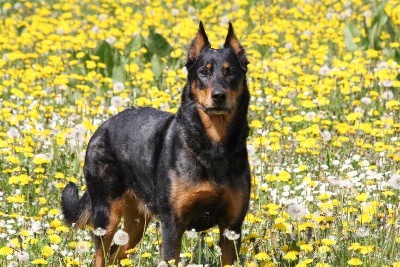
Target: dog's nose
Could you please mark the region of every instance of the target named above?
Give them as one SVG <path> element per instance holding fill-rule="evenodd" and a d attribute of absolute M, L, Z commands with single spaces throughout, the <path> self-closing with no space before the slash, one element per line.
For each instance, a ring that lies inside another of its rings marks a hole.
<path fill-rule="evenodd" d="M 214 90 L 212 93 L 211 98 L 212 96 L 213 101 L 217 104 L 221 104 L 225 102 L 227 97 L 226 92 L 225 92 L 221 90 Z"/>

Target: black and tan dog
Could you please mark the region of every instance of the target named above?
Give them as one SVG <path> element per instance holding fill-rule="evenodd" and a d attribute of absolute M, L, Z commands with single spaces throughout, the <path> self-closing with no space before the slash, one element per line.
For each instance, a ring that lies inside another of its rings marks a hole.
<path fill-rule="evenodd" d="M 62 194 L 62 209 L 67 223 L 80 227 L 90 223 L 96 228 L 103 228 L 107 230 L 102 239 L 104 248 L 110 255 L 111 259 L 126 257 L 124 251 L 134 247 L 141 239 L 151 216 L 157 216 L 161 222 L 162 234 L 162 257 L 164 261 L 179 260 L 182 235 L 188 229 L 205 230 L 217 224 L 220 230 L 220 245 L 222 252 L 222 264 L 232 264 L 236 259 L 235 246 L 240 247 L 240 238 L 235 241 L 228 240 L 223 234 L 226 228 L 240 234 L 243 221 L 248 208 L 250 189 L 250 175 L 246 144 L 246 140 L 249 131 L 247 117 L 249 94 L 246 82 L 247 60 L 244 50 L 238 41 L 230 23 L 225 43 L 222 49 L 212 49 L 202 25 L 200 22 L 198 33 L 191 44 L 186 66 L 188 71 L 187 86 L 183 89 L 181 106 L 175 115 L 150 108 L 128 109 L 111 118 L 99 127 L 90 140 L 85 157 L 84 174 L 87 186 L 85 194 L 79 199 L 77 185 L 68 183 Z M 113 236 L 123 215 L 124 229 L 129 235 L 129 243 L 123 248 L 117 251 L 110 248 Z M 103 266 L 106 262 L 100 238 L 95 236 L 95 267 Z"/>

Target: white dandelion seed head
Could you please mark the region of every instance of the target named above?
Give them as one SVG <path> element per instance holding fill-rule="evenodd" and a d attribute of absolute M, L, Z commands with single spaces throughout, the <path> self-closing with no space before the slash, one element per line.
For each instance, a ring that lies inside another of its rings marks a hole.
<path fill-rule="evenodd" d="M 101 29 L 97 26 L 93 26 L 91 29 L 92 33 L 97 34 L 101 32 Z"/>
<path fill-rule="evenodd" d="M 361 99 L 361 103 L 363 103 L 365 105 L 370 105 L 372 103 L 372 99 L 368 97 L 364 97 L 362 98 Z"/>
<path fill-rule="evenodd" d="M 188 73 L 188 71 L 185 65 L 182 69 L 182 73 L 185 75 L 189 74 Z"/>
<path fill-rule="evenodd" d="M 175 8 L 171 10 L 173 11 L 170 13 L 174 16 L 178 16 L 180 13 L 179 9 Z"/>
<path fill-rule="evenodd" d="M 285 49 L 290 50 L 294 49 L 293 48 L 293 44 L 291 42 L 287 42 L 285 45 Z"/>
<path fill-rule="evenodd" d="M 29 254 L 27 252 L 23 251 L 17 251 L 16 250 L 15 255 L 18 260 L 18 261 L 23 262 L 29 261 Z"/>
<path fill-rule="evenodd" d="M 58 35 L 63 35 L 64 33 L 64 29 L 60 28 L 58 28 L 57 27 L 56 32 Z"/>
<path fill-rule="evenodd" d="M 7 136 L 10 138 L 19 138 L 20 136 L 19 130 L 15 127 L 12 126 L 12 128 L 11 126 L 7 132 Z"/>
<path fill-rule="evenodd" d="M 345 179 L 340 179 L 337 181 L 337 185 L 341 188 L 348 189 L 352 188 L 354 184 L 353 183 L 352 181 Z"/>
<path fill-rule="evenodd" d="M 114 243 L 119 246 L 122 246 L 127 244 L 129 240 L 129 236 L 128 233 L 122 230 L 118 230 L 114 235 L 113 240 Z"/>
<path fill-rule="evenodd" d="M 394 97 L 394 93 L 392 91 L 388 90 L 386 91 L 384 91 L 381 96 L 382 99 L 387 100 L 392 100 Z"/>
<path fill-rule="evenodd" d="M 324 142 L 327 142 L 331 140 L 332 136 L 331 132 L 326 130 L 321 132 L 321 136 Z"/>
<path fill-rule="evenodd" d="M 382 86 L 387 87 L 392 87 L 393 83 L 393 81 L 389 80 L 384 80 L 381 82 Z"/>
<path fill-rule="evenodd" d="M 372 11 L 371 10 L 367 10 L 363 12 L 363 16 L 366 18 L 371 18 L 372 14 Z"/>
<path fill-rule="evenodd" d="M 251 156 L 255 154 L 256 152 L 256 150 L 254 146 L 249 144 L 247 144 L 247 151 L 249 156 Z"/>
<path fill-rule="evenodd" d="M 112 45 L 112 44 L 116 43 L 117 39 L 115 36 L 110 36 L 105 39 L 105 40 L 108 44 Z"/>
<path fill-rule="evenodd" d="M 358 228 L 355 234 L 358 237 L 364 238 L 370 236 L 370 230 L 368 228 L 364 227 L 359 227 L 361 228 Z"/>
<path fill-rule="evenodd" d="M 223 234 L 227 239 L 231 240 L 235 240 L 239 239 L 240 235 L 241 234 L 235 233 L 235 232 L 228 229 L 225 229 L 223 233 Z"/>
<path fill-rule="evenodd" d="M 309 213 L 305 205 L 305 203 L 301 203 L 297 204 L 290 204 L 287 209 L 287 212 L 292 219 L 297 220 L 301 219 L 302 218 L 307 214 Z"/>
<path fill-rule="evenodd" d="M 186 232 L 186 235 L 188 239 L 194 239 L 198 238 L 198 233 L 194 230 L 196 229 L 192 229 L 192 230 Z"/>
<path fill-rule="evenodd" d="M 400 189 L 400 175 L 398 174 L 393 174 L 388 181 L 388 185 L 392 188 L 398 190 Z"/>
<path fill-rule="evenodd" d="M 98 15 L 98 19 L 101 21 L 107 18 L 108 17 L 107 14 L 102 14 L 104 13 Z"/>
<path fill-rule="evenodd" d="M 118 93 L 122 92 L 125 88 L 124 83 L 122 82 L 117 82 L 113 83 L 113 90 Z"/>
<path fill-rule="evenodd" d="M 93 234 L 96 236 L 99 236 L 100 237 L 105 235 L 107 231 L 106 230 L 106 229 L 99 227 L 93 230 Z"/>
<path fill-rule="evenodd" d="M 79 254 L 83 254 L 89 252 L 90 248 L 90 243 L 87 241 L 79 241 L 76 245 L 75 251 Z"/>
<path fill-rule="evenodd" d="M 222 255 L 222 251 L 220 246 L 217 245 L 215 248 L 215 252 L 218 256 Z"/>
<path fill-rule="evenodd" d="M 121 107 L 124 103 L 124 99 L 122 97 L 118 96 L 115 96 L 111 98 L 111 106 L 113 107 L 117 107 L 115 108 Z"/>
<path fill-rule="evenodd" d="M 224 17 L 223 15 L 220 19 L 220 26 L 224 26 L 228 25 L 228 24 L 230 20 L 229 18 L 226 14 Z"/>
<path fill-rule="evenodd" d="M 319 73 L 321 76 L 325 76 L 329 75 L 329 74 L 331 70 L 328 66 L 325 65 L 320 68 Z"/>
<path fill-rule="evenodd" d="M 304 117 L 306 121 L 311 121 L 316 117 L 316 113 L 312 111 L 311 111 L 307 113 L 306 113 Z"/>
<path fill-rule="evenodd" d="M 168 267 L 169 266 L 167 262 L 163 261 L 162 261 L 158 263 L 157 267 Z"/>

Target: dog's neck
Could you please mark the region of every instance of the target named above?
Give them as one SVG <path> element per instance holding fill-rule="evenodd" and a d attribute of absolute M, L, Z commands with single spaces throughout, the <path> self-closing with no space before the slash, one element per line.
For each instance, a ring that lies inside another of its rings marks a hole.
<path fill-rule="evenodd" d="M 197 107 L 198 113 L 205 132 L 208 137 L 212 141 L 216 143 L 220 143 L 224 141 L 227 136 L 231 121 L 234 116 L 234 112 L 227 114 L 220 115 L 210 114 L 206 113 L 202 107 Z"/>

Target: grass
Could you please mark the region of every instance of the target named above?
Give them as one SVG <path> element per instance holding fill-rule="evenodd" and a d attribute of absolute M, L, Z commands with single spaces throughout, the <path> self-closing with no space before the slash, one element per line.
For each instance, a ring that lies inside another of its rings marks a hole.
<path fill-rule="evenodd" d="M 399 234 L 400 146 L 400 65 L 400 4 L 394 0 L 381 2 L 369 1 L 237 1 L 223 4 L 208 0 L 180 1 L 86 1 L 62 0 L 49 3 L 42 1 L 12 1 L 0 3 L 0 96 L 0 266 L 88 266 L 93 256 L 90 229 L 73 231 L 63 225 L 60 204 L 61 189 L 71 180 L 85 188 L 82 173 L 83 157 L 88 139 L 101 122 L 129 106 L 151 106 L 172 112 L 177 110 L 186 75 L 184 64 L 188 45 L 196 33 L 199 20 L 203 21 L 210 40 L 215 48 L 223 44 L 229 20 L 233 22 L 236 32 L 250 59 L 248 82 L 252 97 L 250 109 L 251 135 L 248 140 L 253 184 L 250 209 L 244 225 L 240 266 L 400 266 Z M 183 238 L 182 263 L 218 265 L 219 261 L 217 229 L 195 234 L 190 232 Z M 123 266 L 153 266 L 160 261 L 160 231 L 158 221 L 153 221 L 139 246 L 132 250 L 129 259 L 117 263 Z"/>

